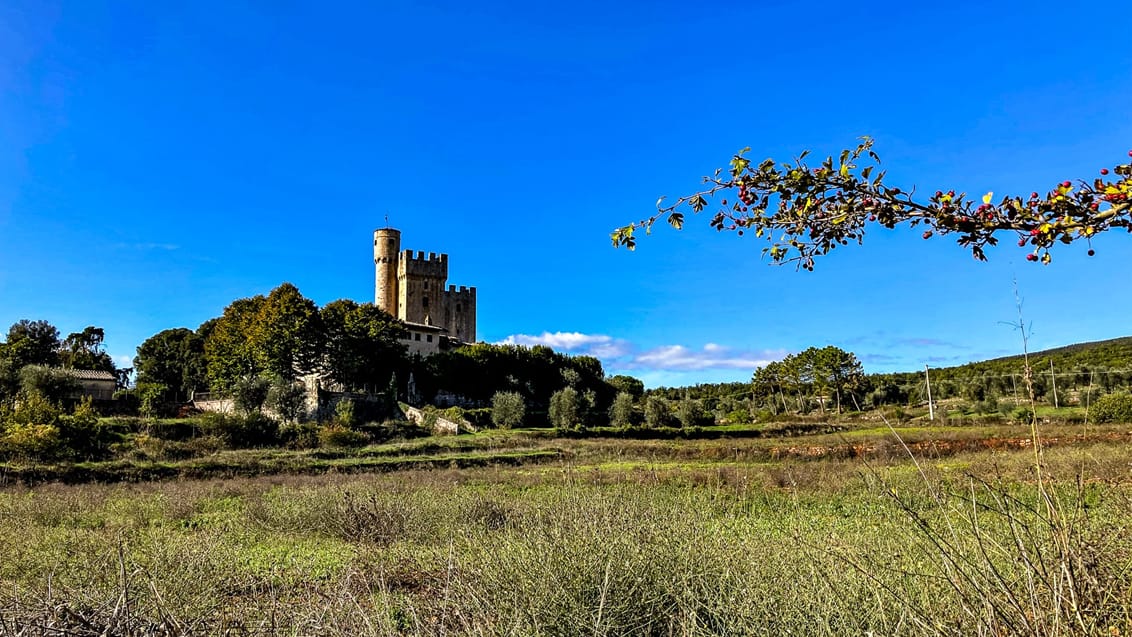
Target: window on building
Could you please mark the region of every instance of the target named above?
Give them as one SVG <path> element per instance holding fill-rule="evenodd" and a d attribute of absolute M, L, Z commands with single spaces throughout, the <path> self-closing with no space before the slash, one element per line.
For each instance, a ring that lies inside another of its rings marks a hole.
<path fill-rule="evenodd" d="M 433 342 L 433 335 L 429 334 L 428 336 L 427 334 L 427 342 Z"/>
<path fill-rule="evenodd" d="M 461 304 L 457 303 L 456 306 L 456 312 L 460 312 L 461 310 Z"/>
<path fill-rule="evenodd" d="M 421 334 L 419 333 L 415 333 L 414 336 L 414 340 L 416 341 L 420 341 L 421 339 Z"/>
<path fill-rule="evenodd" d="M 429 299 L 427 296 L 422 299 L 422 307 L 427 308 L 429 307 Z"/>

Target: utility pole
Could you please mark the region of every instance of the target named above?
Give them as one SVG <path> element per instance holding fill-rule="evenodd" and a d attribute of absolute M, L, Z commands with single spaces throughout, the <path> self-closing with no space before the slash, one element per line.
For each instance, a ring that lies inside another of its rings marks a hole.
<path fill-rule="evenodd" d="M 1052 357 L 1050 359 L 1051 377 L 1051 381 L 1053 393 L 1054 403 L 1055 408 L 1059 408 L 1058 401 L 1056 385 L 1056 381 Z"/>
<path fill-rule="evenodd" d="M 927 393 L 929 412 L 929 419 L 934 421 L 934 408 L 933 406 L 930 388 L 930 376 L 928 370 L 928 365 L 925 365 L 925 375 L 926 381 Z"/>

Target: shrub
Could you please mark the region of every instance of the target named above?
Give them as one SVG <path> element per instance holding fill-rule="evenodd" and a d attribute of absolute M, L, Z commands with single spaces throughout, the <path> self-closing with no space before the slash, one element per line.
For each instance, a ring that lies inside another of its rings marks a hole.
<path fill-rule="evenodd" d="M 492 421 L 497 427 L 507 429 L 517 426 L 522 423 L 526 410 L 525 402 L 521 394 L 517 392 L 498 392 L 493 395 L 491 417 Z"/>
<path fill-rule="evenodd" d="M 16 458 L 33 459 L 41 459 L 51 456 L 58 450 L 60 439 L 58 428 L 53 425 L 39 424 L 22 424 L 16 423 L 8 426 L 0 437 L 0 454 Z"/>
<path fill-rule="evenodd" d="M 645 403 L 644 411 L 645 423 L 647 427 L 656 428 L 668 426 L 671 419 L 670 410 L 668 401 L 658 396 L 649 396 Z"/>
<path fill-rule="evenodd" d="M 168 390 L 167 386 L 159 383 L 138 383 L 136 387 L 135 392 L 138 402 L 138 410 L 141 415 L 145 417 L 150 418 L 157 416 L 160 412 L 161 402 L 163 397 Z"/>
<path fill-rule="evenodd" d="M 705 411 L 700 401 L 686 398 L 678 404 L 676 411 L 676 417 L 681 426 L 687 428 L 702 426 L 713 424 L 711 415 Z"/>
<path fill-rule="evenodd" d="M 360 447 L 365 445 L 369 442 L 369 438 L 364 433 L 352 430 L 337 424 L 334 424 L 321 427 L 318 431 L 318 439 L 321 446 L 328 447 Z"/>
<path fill-rule="evenodd" d="M 121 440 L 127 430 L 115 426 L 113 422 L 101 422 L 94 410 L 90 397 L 85 397 L 76 407 L 71 415 L 60 415 L 56 423 L 59 433 L 61 445 L 66 452 L 88 459 L 103 457 L 108 453 L 112 444 Z"/>
<path fill-rule="evenodd" d="M 551 397 L 549 408 L 549 417 L 552 425 L 559 429 L 569 429 L 575 427 L 578 423 L 578 392 L 570 386 L 554 393 Z"/>
<path fill-rule="evenodd" d="M 1125 392 L 1103 395 L 1095 401 L 1091 409 L 1096 422 L 1132 423 L 1132 394 Z"/>
<path fill-rule="evenodd" d="M 51 403 L 61 403 L 79 390 L 79 384 L 75 378 L 63 370 L 39 365 L 27 365 L 19 371 L 19 382 L 21 390 L 26 394 L 39 394 L 47 398 Z"/>
<path fill-rule="evenodd" d="M 319 446 L 319 436 L 318 438 L 319 427 L 314 424 L 289 423 L 280 427 L 279 432 L 279 439 L 281 444 L 288 448 L 295 449 L 305 449 L 314 448 Z"/>
<path fill-rule="evenodd" d="M 354 426 L 356 419 L 355 404 L 352 399 L 345 398 L 338 401 L 335 405 L 335 414 L 334 421 L 337 425 L 347 428 Z"/>
<path fill-rule="evenodd" d="M 626 428 L 632 425 L 634 406 L 633 396 L 629 393 L 624 391 L 617 394 L 610 408 L 610 424 L 615 427 Z"/>
<path fill-rule="evenodd" d="M 244 415 L 232 415 L 217 413 L 208 413 L 201 419 L 201 428 L 204 433 L 218 437 L 228 448 L 244 448 L 270 446 L 278 443 L 279 423 L 260 413 L 255 413 Z"/>
<path fill-rule="evenodd" d="M 271 385 L 270 381 L 262 377 L 254 376 L 240 379 L 232 387 L 233 404 L 236 409 L 244 414 L 248 414 L 260 412 L 267 400 Z"/>
<path fill-rule="evenodd" d="M 271 386 L 268 396 L 268 403 L 275 412 L 287 423 L 293 423 L 299 420 L 304 414 L 306 403 L 306 389 L 300 384 L 280 380 Z"/>

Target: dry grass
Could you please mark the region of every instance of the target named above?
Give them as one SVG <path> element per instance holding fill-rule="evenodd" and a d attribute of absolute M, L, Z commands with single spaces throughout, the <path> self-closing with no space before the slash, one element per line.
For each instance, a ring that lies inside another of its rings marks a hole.
<path fill-rule="evenodd" d="M 1129 468 L 1123 446 L 1107 443 L 1049 449 L 1043 466 L 1072 521 L 1073 538 L 1048 534 L 1034 496 L 1032 456 L 1025 451 L 960 452 L 921 459 L 922 472 L 893 454 L 816 460 L 753 461 L 738 441 L 699 441 L 700 457 L 664 441 L 623 441 L 579 441 L 570 447 L 574 460 L 532 466 L 408 471 L 377 475 L 295 475 L 123 485 L 46 486 L 0 490 L 0 634 L 180 634 L 521 635 L 948 634 L 1126 634 L 1131 626 Z M 1079 600 L 1069 614 L 1050 615 L 1066 598 L 1041 584 L 1056 581 L 1059 564 L 1072 564 Z M 1071 627 L 1055 623 L 1064 615 L 1082 618 Z"/>

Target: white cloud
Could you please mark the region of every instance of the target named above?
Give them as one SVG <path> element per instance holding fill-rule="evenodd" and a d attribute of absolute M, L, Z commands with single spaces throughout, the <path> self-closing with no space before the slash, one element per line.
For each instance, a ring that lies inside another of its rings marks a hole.
<path fill-rule="evenodd" d="M 781 359 L 788 353 L 784 350 L 736 350 L 720 344 L 709 342 L 697 350 L 681 345 L 669 345 L 643 350 L 626 340 L 602 334 L 588 334 L 577 332 L 544 332 L 540 335 L 517 334 L 509 336 L 498 343 L 530 346 L 543 345 L 572 354 L 581 354 L 594 356 L 602 360 L 607 370 L 619 370 L 642 374 L 652 372 L 676 371 L 731 370 L 751 371 L 770 362 Z"/>
<path fill-rule="evenodd" d="M 497 343 L 529 346 L 542 345 L 573 354 L 581 354 L 593 356 L 603 360 L 621 357 L 631 352 L 631 345 L 625 341 L 606 335 L 594 334 L 594 335 L 575 332 L 544 332 L 540 335 L 529 335 L 523 334 L 511 335 Z"/>
<path fill-rule="evenodd" d="M 753 370 L 775 360 L 783 358 L 787 352 L 780 350 L 762 350 L 758 351 L 736 350 L 713 343 L 709 343 L 697 351 L 681 345 L 672 345 L 655 348 L 635 355 L 624 367 L 630 369 L 691 371 L 713 369 L 734 369 Z"/>

